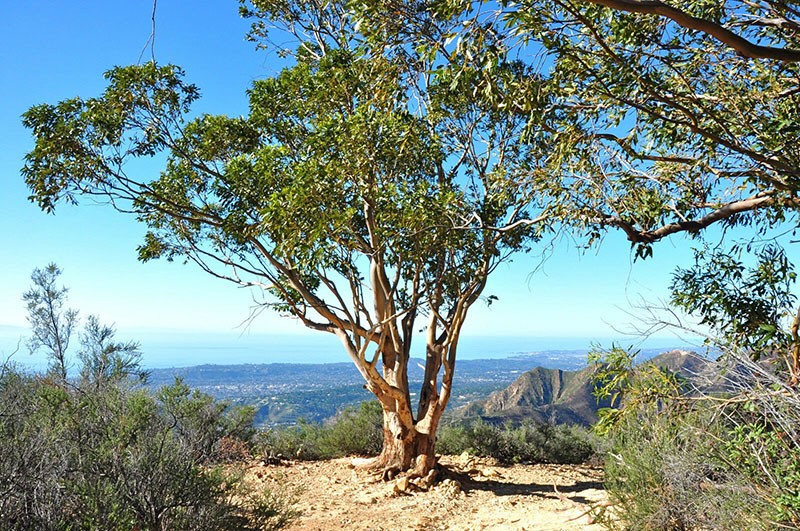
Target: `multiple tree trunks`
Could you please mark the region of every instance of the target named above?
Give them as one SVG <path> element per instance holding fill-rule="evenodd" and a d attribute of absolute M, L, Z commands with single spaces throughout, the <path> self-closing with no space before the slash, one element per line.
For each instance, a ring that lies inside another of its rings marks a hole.
<path fill-rule="evenodd" d="M 385 368 L 381 383 L 389 384 L 394 393 L 382 393 L 379 389 L 376 394 L 383 408 L 383 429 L 384 439 L 382 452 L 372 464 L 375 469 L 382 472 L 385 479 L 389 479 L 401 473 L 408 473 L 410 477 L 425 477 L 434 467 L 436 462 L 434 450 L 436 429 L 446 405 L 436 390 L 435 377 L 431 381 L 424 384 L 417 417 L 413 415 L 405 367 L 403 363 L 403 371 L 397 371 Z M 374 382 L 368 380 L 368 387 L 373 388 Z"/>
<path fill-rule="evenodd" d="M 402 474 L 412 478 L 427 478 L 436 465 L 435 448 L 436 431 L 443 413 L 449 401 L 455 358 L 455 350 L 452 344 L 447 348 L 437 344 L 434 338 L 427 338 L 435 344 L 427 346 L 424 376 L 415 415 L 408 378 L 409 348 L 402 340 L 394 343 L 383 338 L 372 339 L 378 345 L 369 362 L 355 340 L 343 330 L 338 330 L 337 335 L 366 382 L 366 388 L 373 392 L 380 403 L 383 411 L 383 448 L 381 454 L 365 466 L 381 474 L 387 480 Z M 457 332 L 450 331 L 449 338 L 458 337 Z M 381 371 L 376 365 L 377 359 L 381 360 Z"/>
<path fill-rule="evenodd" d="M 385 479 L 390 479 L 400 473 L 407 472 L 413 477 L 424 477 L 434 468 L 436 461 L 434 452 L 435 440 L 435 431 L 425 432 L 420 431 L 413 425 L 409 426 L 404 424 L 396 413 L 384 410 L 384 439 L 383 450 L 374 463 L 375 468 L 382 471 Z"/>

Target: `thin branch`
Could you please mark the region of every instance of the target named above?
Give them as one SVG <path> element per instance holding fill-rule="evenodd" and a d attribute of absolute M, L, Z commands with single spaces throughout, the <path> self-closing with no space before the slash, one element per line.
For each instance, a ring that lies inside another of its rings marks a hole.
<path fill-rule="evenodd" d="M 156 18 L 157 0 L 153 0 L 152 12 L 151 17 L 151 32 L 142 49 L 136 64 L 141 64 L 142 58 L 148 46 L 150 46 L 151 60 L 155 64 L 155 56 L 154 49 L 156 30 Z"/>

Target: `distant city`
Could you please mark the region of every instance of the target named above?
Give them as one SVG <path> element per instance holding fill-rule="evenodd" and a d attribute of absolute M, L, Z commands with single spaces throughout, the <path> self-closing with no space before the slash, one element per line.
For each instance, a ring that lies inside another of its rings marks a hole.
<path fill-rule="evenodd" d="M 351 362 L 323 364 L 276 363 L 266 364 L 230 365 L 213 364 L 179 368 L 153 369 L 150 374 L 149 385 L 155 388 L 168 384 L 179 378 L 192 387 L 219 399 L 256 408 L 256 424 L 263 426 L 294 424 L 302 419 L 317 422 L 330 418 L 347 406 L 354 406 L 364 401 L 373 400 L 374 396 L 364 388 L 364 381 Z M 457 362 L 449 411 L 486 398 L 492 393 L 506 387 L 527 371 L 536 368 L 575 370 L 585 367 L 587 363 L 587 350 L 549 350 L 540 352 L 520 353 L 510 357 L 489 359 L 463 359 Z M 412 359 L 408 366 L 412 400 L 423 378 L 423 360 Z M 665 351 L 658 349 L 641 349 L 639 359 L 644 361 Z"/>
<path fill-rule="evenodd" d="M 335 337 L 323 334 L 298 335 L 276 335 L 169 332 L 140 334 L 143 367 L 150 371 L 148 385 L 155 389 L 179 378 L 192 387 L 217 398 L 237 404 L 254 406 L 257 412 L 256 421 L 261 426 L 293 424 L 299 420 L 322 421 L 334 415 L 343 408 L 374 398 L 364 387 L 362 378 Z M 594 344 L 607 348 L 615 344 L 640 350 L 639 359 L 644 360 L 671 349 L 702 350 L 696 345 L 674 339 L 651 339 L 644 342 L 627 339 L 500 337 L 466 337 L 461 341 L 449 411 L 487 397 L 493 392 L 503 389 L 524 373 L 536 367 L 574 371 L 587 366 L 587 355 Z M 25 341 L 27 330 L 21 327 L 0 327 L 0 364 L 7 359 L 32 371 L 44 370 L 48 361 L 42 352 L 30 354 Z M 423 377 L 423 360 L 412 359 L 408 369 L 413 392 Z M 118 341 L 137 340 L 118 332 Z M 73 351 L 77 350 L 79 339 L 73 337 Z M 425 347 L 420 343 L 415 352 L 423 352 Z"/>

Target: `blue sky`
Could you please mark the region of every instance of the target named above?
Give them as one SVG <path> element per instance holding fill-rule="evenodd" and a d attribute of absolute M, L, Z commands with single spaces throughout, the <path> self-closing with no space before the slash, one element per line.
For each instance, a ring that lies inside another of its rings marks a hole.
<path fill-rule="evenodd" d="M 239 325 L 248 317 L 252 294 L 231 284 L 209 277 L 190 265 L 162 262 L 138 263 L 135 250 L 144 232 L 132 217 L 121 215 L 102 205 L 60 206 L 54 215 L 46 215 L 27 200 L 28 193 L 19 171 L 33 140 L 20 123 L 20 115 L 30 106 L 80 95 L 86 97 L 97 95 L 104 87 L 103 72 L 115 65 L 136 63 L 151 32 L 151 1 L 104 2 L 83 0 L 79 2 L 52 2 L 41 8 L 25 2 L 4 2 L 0 41 L 0 66 L 2 70 L 0 121 L 0 258 L 0 328 L 8 339 L 27 325 L 21 295 L 28 286 L 31 270 L 55 261 L 64 271 L 62 280 L 70 289 L 70 305 L 116 325 L 122 338 L 146 338 L 148 334 L 215 332 L 234 339 L 244 332 Z M 606 338 L 619 335 L 614 329 L 629 329 L 636 302 L 663 300 L 674 264 L 687 262 L 691 242 L 682 238 L 660 244 L 653 260 L 633 264 L 630 249 L 622 234 L 610 234 L 601 249 L 582 255 L 565 243 L 558 246 L 539 271 L 533 272 L 541 260 L 536 256 L 520 257 L 497 271 L 486 292 L 500 298 L 491 308 L 476 307 L 467 323 L 466 335 L 505 335 L 547 337 Z M 158 62 L 182 65 L 190 81 L 201 87 L 202 97 L 193 108 L 199 112 L 235 115 L 247 113 L 246 89 L 253 80 L 277 73 L 279 65 L 243 39 L 248 23 L 238 17 L 236 1 L 230 0 L 196 4 L 166 0 L 158 2 L 155 55 Z M 302 334 L 302 328 L 293 321 L 263 312 L 246 333 Z M 0 342 L 0 354 L 10 347 Z"/>

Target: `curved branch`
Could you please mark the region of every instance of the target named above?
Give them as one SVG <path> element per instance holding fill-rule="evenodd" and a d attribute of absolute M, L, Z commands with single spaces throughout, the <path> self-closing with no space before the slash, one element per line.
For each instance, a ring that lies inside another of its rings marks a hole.
<path fill-rule="evenodd" d="M 627 234 L 628 240 L 634 243 L 653 243 L 673 234 L 683 232 L 698 232 L 717 222 L 730 218 L 740 213 L 754 211 L 760 208 L 777 205 L 785 207 L 800 207 L 800 198 L 795 197 L 783 199 L 778 199 L 765 191 L 747 198 L 726 204 L 698 219 L 682 221 L 668 224 L 653 230 L 641 230 L 636 228 L 633 223 L 626 221 L 621 218 L 612 216 L 607 216 L 593 220 L 603 226 L 617 227 Z"/>
<path fill-rule="evenodd" d="M 668 18 L 680 26 L 705 33 L 717 39 L 745 57 L 753 59 L 771 59 L 783 62 L 800 62 L 800 50 L 765 46 L 755 44 L 722 26 L 709 20 L 695 17 L 679 9 L 666 4 L 658 0 L 584 0 L 590 3 L 621 11 L 636 13 L 656 15 Z"/>

